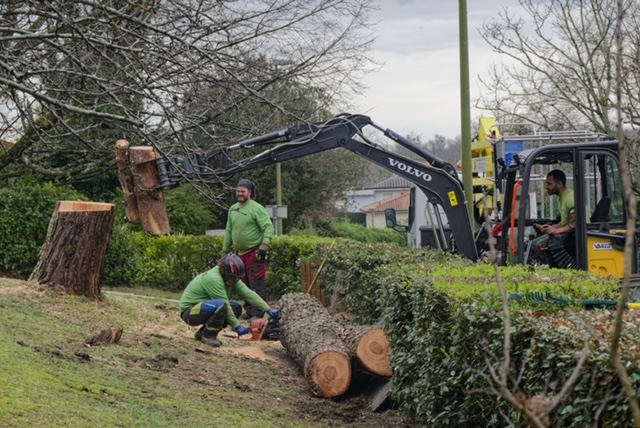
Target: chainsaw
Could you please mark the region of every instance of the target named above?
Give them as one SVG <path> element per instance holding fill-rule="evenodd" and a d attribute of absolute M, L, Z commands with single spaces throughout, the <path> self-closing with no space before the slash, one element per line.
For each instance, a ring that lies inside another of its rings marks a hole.
<path fill-rule="evenodd" d="M 275 341 L 280 340 L 281 336 L 280 318 L 272 318 L 268 319 L 262 318 L 255 319 L 250 322 L 249 331 L 251 336 L 246 335 L 238 338 L 240 341 L 255 342 L 264 340 Z"/>

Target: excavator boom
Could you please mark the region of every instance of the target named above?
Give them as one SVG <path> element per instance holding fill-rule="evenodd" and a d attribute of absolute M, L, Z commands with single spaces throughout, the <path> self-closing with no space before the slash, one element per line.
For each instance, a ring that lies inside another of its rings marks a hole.
<path fill-rule="evenodd" d="M 344 148 L 410 181 L 425 193 L 430 203 L 442 207 L 452 228 L 452 233 L 457 251 L 474 262 L 478 258 L 471 221 L 469 217 L 463 189 L 454 167 L 429 151 L 394 132 L 376 125 L 367 115 L 342 114 L 322 123 L 312 124 L 307 123 L 277 131 L 229 146 L 215 149 L 203 155 L 192 155 L 175 158 L 160 156 L 156 159 L 160 185 L 154 191 L 176 187 L 184 179 L 220 180 L 250 170 L 338 148 Z M 412 152 L 418 159 L 403 156 L 373 142 L 364 132 L 366 126 L 378 131 L 387 138 Z M 266 148 L 261 153 L 239 160 L 233 160 L 232 153 L 258 147 Z"/>

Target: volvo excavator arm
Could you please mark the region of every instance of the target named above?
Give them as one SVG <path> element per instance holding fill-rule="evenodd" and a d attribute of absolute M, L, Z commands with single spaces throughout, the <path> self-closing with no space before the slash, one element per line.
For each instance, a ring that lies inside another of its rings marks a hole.
<path fill-rule="evenodd" d="M 427 150 L 394 132 L 376 125 L 367 115 L 342 114 L 320 124 L 303 124 L 247 140 L 231 146 L 215 149 L 204 155 L 193 155 L 176 158 L 161 156 L 156 160 L 162 189 L 176 187 L 184 179 L 220 180 L 245 171 L 290 160 L 341 147 L 355 153 L 376 164 L 412 182 L 428 196 L 430 202 L 443 208 L 451 228 L 456 247 L 461 254 L 474 261 L 478 259 L 472 226 L 468 213 L 463 189 L 454 167 Z M 393 152 L 371 141 L 362 131 L 368 126 L 374 128 L 386 137 L 410 151 L 421 159 L 416 160 Z M 264 146 L 264 151 L 241 160 L 232 160 L 232 153 Z"/>

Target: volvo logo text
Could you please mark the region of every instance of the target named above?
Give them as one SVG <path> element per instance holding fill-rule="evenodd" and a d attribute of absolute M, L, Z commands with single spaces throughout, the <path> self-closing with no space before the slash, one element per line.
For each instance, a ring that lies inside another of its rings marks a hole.
<path fill-rule="evenodd" d="M 613 245 L 609 243 L 595 243 L 593 247 L 595 251 L 611 250 L 613 249 Z"/>
<path fill-rule="evenodd" d="M 399 170 L 410 174 L 427 182 L 432 180 L 431 175 L 423 171 L 418 170 L 411 166 L 406 165 L 402 162 L 389 158 L 390 165 L 395 168 Z"/>

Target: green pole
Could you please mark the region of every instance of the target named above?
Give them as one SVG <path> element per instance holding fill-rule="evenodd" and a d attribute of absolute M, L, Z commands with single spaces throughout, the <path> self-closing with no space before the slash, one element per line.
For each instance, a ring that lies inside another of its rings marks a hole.
<path fill-rule="evenodd" d="M 459 31 L 460 47 L 459 51 L 460 61 L 461 131 L 461 154 L 463 183 L 467 205 L 472 227 L 473 229 L 473 193 L 471 143 L 470 95 L 469 82 L 469 68 L 468 45 L 467 10 L 467 4 L 466 0 L 459 0 Z"/>
<path fill-rule="evenodd" d="M 278 210 L 282 205 L 282 191 L 281 168 L 281 163 L 277 162 L 276 165 L 276 205 Z M 275 229 L 276 235 L 282 235 L 282 229 L 283 225 L 282 223 L 282 219 L 280 215 L 278 215 L 276 223 L 276 227 Z"/>

